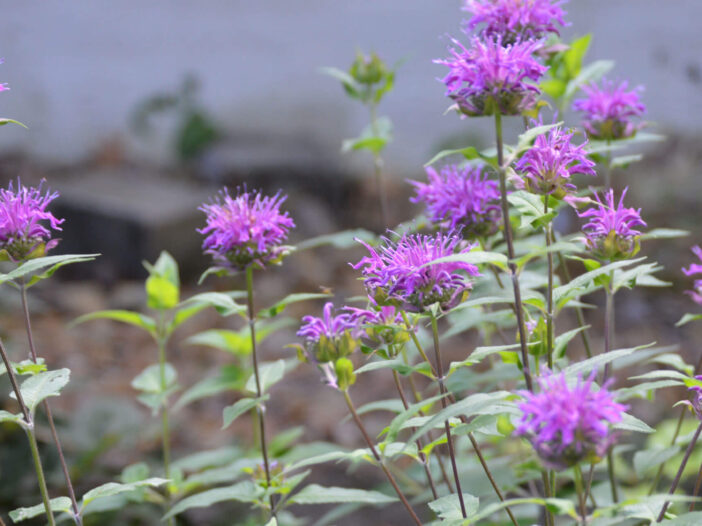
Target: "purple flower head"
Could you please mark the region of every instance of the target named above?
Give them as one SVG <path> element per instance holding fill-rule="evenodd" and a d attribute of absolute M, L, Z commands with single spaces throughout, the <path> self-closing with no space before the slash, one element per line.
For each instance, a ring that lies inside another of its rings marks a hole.
<path fill-rule="evenodd" d="M 521 173 L 524 177 L 515 179 L 515 186 L 520 189 L 525 188 L 532 193 L 550 195 L 561 199 L 577 188 L 570 182 L 572 176 L 579 173 L 595 176 L 594 168 L 595 163 L 588 158 L 584 148 L 586 143 L 577 146 L 571 142 L 574 132 L 563 129 L 560 125 L 537 137 L 533 145 L 519 160 L 515 166 L 516 171 Z M 532 121 L 532 126 L 539 126 L 543 124 L 539 121 Z"/>
<path fill-rule="evenodd" d="M 429 183 L 422 183 L 415 181 L 409 181 L 415 188 L 417 195 L 409 200 L 414 203 L 424 203 L 427 209 L 429 220 L 441 227 L 451 230 L 460 228 L 464 235 L 484 236 L 495 232 L 501 216 L 499 203 L 500 195 L 497 182 L 489 179 L 486 171 L 479 167 L 447 165 L 438 172 L 430 166 L 426 170 Z"/>
<path fill-rule="evenodd" d="M 702 305 L 702 279 L 696 279 L 693 286 L 693 290 L 686 291 L 696 303 Z M 683 268 L 682 270 L 685 275 L 689 277 L 698 274 L 702 274 L 702 264 L 692 263 L 689 268 Z M 695 246 L 692 249 L 693 253 L 702 261 L 702 248 Z"/>
<path fill-rule="evenodd" d="M 279 193 L 272 197 L 264 196 L 259 192 L 238 191 L 236 197 L 231 197 L 225 188 L 211 203 L 202 205 L 199 209 L 206 213 L 206 226 L 197 232 L 207 235 L 202 245 L 205 253 L 211 254 L 216 262 L 222 266 L 236 270 L 242 270 L 251 264 L 261 268 L 268 264 L 277 263 L 289 252 L 289 248 L 281 245 L 287 238 L 289 229 L 296 225 L 286 212 L 280 213 L 280 206 L 287 198 Z"/>
<path fill-rule="evenodd" d="M 378 346 L 400 344 L 409 340 L 409 334 L 404 324 L 402 315 L 396 307 L 391 305 L 381 306 L 374 310 L 349 307 L 344 308 L 350 314 L 352 319 L 358 324 L 359 328 L 362 332 L 364 343 L 376 347 Z"/>
<path fill-rule="evenodd" d="M 451 57 L 433 62 L 449 67 L 449 73 L 442 80 L 447 87 L 446 95 L 456 102 L 458 110 L 465 115 L 472 116 L 492 115 L 498 112 L 504 115 L 516 115 L 533 107 L 540 92 L 536 84 L 547 68 L 538 62 L 533 55 L 541 46 L 540 42 L 531 40 L 504 45 L 499 35 L 494 39 L 482 40 L 473 36 L 469 50 L 456 40 L 451 39 L 457 48 L 450 48 Z"/>
<path fill-rule="evenodd" d="M 50 212 L 46 210 L 48 206 L 59 194 L 48 190 L 42 194 L 43 179 L 37 188 L 22 186 L 18 178 L 16 192 L 11 181 L 7 189 L 0 189 L 0 250 L 11 259 L 15 261 L 22 261 L 29 258 L 43 256 L 48 251 L 57 245 L 58 239 L 51 239 L 51 229 L 60 231 L 64 219 L 58 219 Z"/>
<path fill-rule="evenodd" d="M 626 80 L 616 84 L 612 81 L 603 80 L 600 87 L 595 83 L 581 87 L 587 97 L 573 101 L 573 109 L 584 113 L 583 125 L 590 137 L 603 140 L 615 140 L 633 136 L 643 127 L 643 123 L 635 123 L 631 119 L 640 117 L 645 113 L 646 109 L 640 98 L 641 87 L 629 90 Z"/>
<path fill-rule="evenodd" d="M 561 7 L 567 0 L 466 0 L 464 10 L 473 14 L 472 18 L 466 22 L 466 30 L 471 31 L 480 25 L 484 24 L 480 33 L 484 36 L 489 37 L 501 36 L 504 42 L 512 42 L 525 39 L 537 39 L 549 33 L 559 33 L 556 24 L 563 26 L 569 25 L 564 21 L 565 12 Z"/>
<path fill-rule="evenodd" d="M 616 438 L 610 431 L 610 425 L 620 422 L 626 406 L 616 403 L 606 384 L 598 390 L 592 390 L 595 371 L 584 381 L 580 375 L 575 385 L 569 386 L 564 373 L 554 375 L 548 371 L 537 380 L 541 390 L 538 394 L 526 391 L 520 393 L 525 399 L 518 405 L 522 413 L 514 433 L 519 436 L 526 436 L 531 442 L 536 452 L 548 468 L 561 470 L 574 465 L 584 460 L 596 462 L 603 457 Z"/>
<path fill-rule="evenodd" d="M 597 206 L 577 215 L 582 218 L 588 218 L 589 222 L 584 225 L 582 229 L 586 236 L 585 241 L 587 247 L 597 257 L 604 260 L 626 259 L 634 256 L 640 248 L 638 238 L 642 233 L 635 227 L 646 226 L 640 215 L 641 209 L 625 208 L 623 203 L 628 187 L 622 193 L 618 204 L 615 204 L 613 189 L 604 194 L 604 201 L 595 193 L 595 198 Z"/>
<path fill-rule="evenodd" d="M 309 315 L 302 317 L 303 323 L 297 333 L 298 336 L 305 338 L 306 349 L 311 352 L 317 362 L 322 363 L 333 361 L 352 353 L 356 346 L 356 340 L 360 334 L 358 321 L 350 313 L 344 312 L 335 315 L 333 303 L 329 302 L 325 304 L 322 318 Z"/>
<path fill-rule="evenodd" d="M 454 232 L 430 235 L 406 234 L 395 242 L 383 237 L 383 246 L 374 248 L 359 240 L 369 251 L 370 255 L 361 259 L 353 268 L 361 269 L 366 290 L 373 301 L 379 305 L 393 305 L 405 310 L 420 312 L 430 305 L 438 302 L 443 310 L 448 310 L 460 302 L 473 285 L 470 278 L 480 275 L 476 266 L 468 263 L 460 262 L 451 262 L 432 264 L 435 260 L 458 253 L 467 253 L 477 245 L 465 244 Z"/>

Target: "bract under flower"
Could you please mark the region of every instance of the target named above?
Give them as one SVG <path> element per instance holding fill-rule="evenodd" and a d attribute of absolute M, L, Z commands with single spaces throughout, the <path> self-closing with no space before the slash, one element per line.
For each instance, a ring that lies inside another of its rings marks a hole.
<path fill-rule="evenodd" d="M 634 136 L 645 124 L 633 120 L 644 115 L 646 109 L 640 98 L 641 87 L 628 91 L 628 83 L 624 81 L 618 84 L 604 79 L 600 85 L 594 84 L 587 85 L 582 87 L 586 97 L 574 101 L 573 106 L 574 110 L 583 112 L 583 126 L 591 138 L 603 140 L 616 140 Z"/>
<path fill-rule="evenodd" d="M 622 204 L 628 188 L 622 192 L 619 202 L 615 205 L 614 193 L 611 188 L 604 196 L 604 201 L 595 193 L 596 206 L 578 214 L 582 218 L 588 218 L 589 222 L 582 229 L 585 234 L 585 243 L 595 257 L 609 261 L 632 258 L 640 249 L 638 238 L 642 233 L 635 227 L 646 226 L 640 215 L 641 209 L 627 208 Z"/>
<path fill-rule="evenodd" d="M 353 268 L 362 270 L 364 284 L 371 299 L 379 305 L 392 305 L 408 311 L 420 312 L 437 302 L 443 310 L 448 310 L 462 301 L 463 297 L 472 287 L 471 277 L 480 276 L 477 266 L 463 262 L 454 262 L 432 263 L 438 259 L 458 253 L 463 254 L 473 249 L 476 245 L 466 244 L 454 233 L 438 233 L 431 236 L 418 234 L 404 235 L 396 242 L 384 237 L 381 247 L 375 248 L 359 240 L 369 251 L 370 255 L 360 260 Z"/>
<path fill-rule="evenodd" d="M 464 10 L 470 12 L 473 16 L 466 22 L 466 30 L 471 31 L 482 25 L 481 34 L 487 37 L 501 36 L 506 43 L 531 38 L 540 38 L 549 33 L 559 33 L 556 24 L 563 26 L 569 25 L 564 20 L 565 12 L 561 7 L 567 0 L 466 0 Z"/>
<path fill-rule="evenodd" d="M 0 249 L 6 256 L 15 261 L 22 261 L 30 258 L 43 256 L 58 243 L 58 239 L 51 239 L 51 229 L 60 231 L 64 219 L 58 219 L 50 212 L 46 210 L 49 204 L 59 196 L 58 192 L 47 191 L 42 194 L 43 180 L 37 188 L 22 186 L 18 178 L 16 192 L 11 181 L 7 189 L 0 189 Z"/>
<path fill-rule="evenodd" d="M 593 390 L 594 371 L 586 381 L 579 377 L 574 385 L 569 385 L 564 373 L 554 374 L 548 372 L 537 380 L 541 390 L 538 394 L 526 391 L 520 393 L 525 399 L 519 405 L 522 415 L 516 427 L 515 434 L 529 439 L 538 455 L 547 467 L 561 470 L 583 461 L 596 462 L 603 457 L 616 438 L 611 432 L 610 425 L 620 422 L 627 407 L 614 401 L 613 397 L 605 385 L 598 390 Z"/>
<path fill-rule="evenodd" d="M 258 192 L 239 191 L 235 197 L 231 197 L 225 188 L 211 203 L 199 207 L 206 214 L 207 225 L 197 232 L 207 235 L 202 245 L 205 252 L 212 255 L 216 263 L 230 269 L 243 270 L 251 264 L 261 268 L 269 264 L 278 264 L 291 248 L 281 245 L 287 238 L 289 230 L 296 225 L 286 212 L 280 213 L 280 206 L 287 198 L 279 193 L 272 197 L 264 196 Z"/>
<path fill-rule="evenodd" d="M 503 115 L 516 115 L 532 108 L 535 104 L 540 91 L 536 84 L 547 68 L 538 62 L 533 55 L 541 46 L 541 42 L 528 40 L 505 45 L 499 36 L 494 39 L 482 40 L 476 37 L 472 37 L 470 49 L 465 47 L 455 39 L 451 39 L 456 47 L 449 49 L 451 57 L 433 62 L 449 67 L 449 73 L 442 79 L 447 88 L 446 95 L 456 102 L 458 110 L 463 114 L 469 116 L 493 115 L 498 112 Z"/>
<path fill-rule="evenodd" d="M 501 215 L 499 203 L 500 195 L 497 182 L 489 179 L 487 172 L 481 167 L 446 165 L 438 173 L 432 166 L 426 169 L 428 183 L 409 181 L 415 188 L 416 194 L 410 201 L 416 203 L 424 203 L 427 208 L 429 220 L 439 226 L 450 230 L 459 229 L 464 236 L 486 236 L 496 231 Z"/>

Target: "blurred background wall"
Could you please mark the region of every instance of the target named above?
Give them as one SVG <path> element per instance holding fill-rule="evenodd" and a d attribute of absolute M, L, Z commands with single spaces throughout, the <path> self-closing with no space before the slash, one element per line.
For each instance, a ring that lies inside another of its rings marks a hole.
<path fill-rule="evenodd" d="M 7 61 L 0 69 L 0 80 L 10 83 L 12 91 L 2 95 L 2 114 L 26 122 L 31 129 L 4 128 L 0 150 L 24 152 L 45 160 L 72 163 L 87 158 L 107 145 L 119 144 L 127 156 L 159 164 L 173 161 L 168 138 L 173 116 L 156 119 L 156 132 L 136 137 L 130 125 L 130 116 L 146 96 L 176 90 L 189 72 L 201 83 L 197 98 L 233 142 L 255 142 L 261 156 L 280 154 L 281 148 L 292 156 L 336 155 L 342 138 L 355 136 L 366 123 L 365 109 L 345 99 L 337 82 L 318 73 L 319 66 L 347 67 L 357 46 L 366 51 L 373 49 L 390 62 L 402 60 L 395 90 L 380 107 L 395 122 L 396 140 L 387 153 L 389 165 L 399 171 L 417 171 L 436 149 L 438 139 L 460 132 L 480 135 L 487 124 L 482 118 L 463 121 L 442 114 L 448 105 L 437 77 L 444 71 L 430 60 L 444 56 L 449 34 L 460 36 L 460 1 L 412 0 L 211 0 L 196 2 L 191 0 L 5 1 L 0 24 L 0 54 Z M 646 86 L 645 101 L 649 109 L 649 119 L 665 129 L 697 133 L 702 132 L 702 31 L 702 3 L 698 0 L 574 0 L 566 6 L 573 25 L 565 30 L 565 36 L 593 32 L 595 37 L 588 60 L 611 57 L 617 64 L 613 75 Z"/>

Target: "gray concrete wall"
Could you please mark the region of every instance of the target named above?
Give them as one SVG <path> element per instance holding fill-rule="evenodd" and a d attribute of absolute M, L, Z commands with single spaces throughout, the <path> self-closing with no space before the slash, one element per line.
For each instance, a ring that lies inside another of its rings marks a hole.
<path fill-rule="evenodd" d="M 414 0 L 100 0 L 4 0 L 0 24 L 0 53 L 7 61 L 0 68 L 0 80 L 11 83 L 12 91 L 0 95 L 0 115 L 22 119 L 31 129 L 3 128 L 0 149 L 18 149 L 50 160 L 73 161 L 86 157 L 109 138 L 125 137 L 130 155 L 158 161 L 166 160 L 164 135 L 147 141 L 134 140 L 129 131 L 127 115 L 144 96 L 177 86 L 186 72 L 194 72 L 202 82 L 202 99 L 224 127 L 236 133 L 267 132 L 304 138 L 322 148 L 337 149 L 342 138 L 355 135 L 365 123 L 366 114 L 352 102 L 345 100 L 336 82 L 315 72 L 320 65 L 347 66 L 356 46 L 375 49 L 389 60 L 406 59 L 398 75 L 396 90 L 383 105 L 381 113 L 389 115 L 396 124 L 396 141 L 388 153 L 389 163 L 399 169 L 415 169 L 430 156 L 438 138 L 462 131 L 479 133 L 488 123 L 476 119 L 461 122 L 453 115 L 442 116 L 447 104 L 438 78 L 444 71 L 430 60 L 444 56 L 448 34 L 459 35 L 460 1 Z M 573 0 L 568 7 L 571 25 L 565 36 L 593 31 L 596 35 L 590 58 L 614 58 L 617 62 L 616 75 L 646 86 L 645 98 L 651 120 L 683 132 L 702 133 L 702 30 L 702 2 L 698 0 Z"/>

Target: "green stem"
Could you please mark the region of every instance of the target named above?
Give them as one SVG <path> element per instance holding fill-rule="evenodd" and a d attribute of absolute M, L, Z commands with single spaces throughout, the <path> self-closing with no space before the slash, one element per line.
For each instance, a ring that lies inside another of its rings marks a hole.
<path fill-rule="evenodd" d="M 580 330 L 580 336 L 588 359 L 593 357 L 592 353 L 587 329 Z M 559 266 L 563 271 L 563 275 L 566 282 L 570 282 L 572 279 L 564 258 L 560 251 L 556 253 L 559 261 Z M 586 324 L 582 307 L 580 305 L 576 305 L 575 310 L 577 322 L 580 327 L 585 327 Z M 552 242 L 554 242 L 555 238 L 552 231 Z"/>
<path fill-rule="evenodd" d="M 402 491 L 397 484 L 394 477 L 385 464 L 383 459 L 379 454 L 373 442 L 368 434 L 357 412 L 347 390 L 341 391 L 344 396 L 346 403 L 353 418 L 372 454 L 378 464 L 381 468 L 398 496 L 412 518 L 415 524 L 422 526 L 422 523 Z"/>
<path fill-rule="evenodd" d="M 698 496 L 700 489 L 702 485 L 702 465 L 701 463 L 695 483 L 692 495 L 693 498 Z M 694 501 L 690 503 L 689 509 L 690 513 L 694 511 L 696 502 Z"/>
<path fill-rule="evenodd" d="M 33 428 L 27 427 L 25 430 L 27 434 L 34 463 L 37 477 L 48 522 L 50 526 L 55 526 L 55 520 L 52 511 L 44 474 L 39 453 L 36 439 Z"/>
<path fill-rule="evenodd" d="M 675 491 L 688 461 L 702 430 L 702 423 L 697 428 L 693 437 L 687 448 L 684 456 L 669 491 L 669 495 L 672 495 Z M 670 503 L 670 501 L 666 501 L 661 510 L 656 522 L 661 522 Z"/>
<path fill-rule="evenodd" d="M 612 271 L 609 276 L 609 282 L 605 288 L 606 297 L 604 331 L 604 350 L 605 354 L 610 352 L 613 346 L 615 317 L 613 282 L 614 276 Z M 610 449 L 607 454 L 607 464 L 608 474 L 613 502 L 618 504 L 618 492 L 616 484 L 614 461 L 612 450 Z M 605 365 L 604 374 L 604 381 L 611 377 L 613 370 L 610 362 Z"/>
<path fill-rule="evenodd" d="M 550 484 L 548 472 L 543 468 L 541 471 L 543 489 L 545 498 L 549 498 L 553 497 Z M 546 526 L 554 526 L 554 521 L 555 521 L 553 513 L 549 509 L 548 507 L 544 507 L 544 509 L 546 520 Z"/>
<path fill-rule="evenodd" d="M 263 394 L 260 381 L 256 344 L 254 298 L 253 293 L 253 268 L 250 264 L 246 269 L 248 320 L 250 331 L 252 354 L 252 358 L 254 373 L 257 397 L 260 400 Z M 262 400 L 257 405 L 261 451 L 263 459 L 267 488 L 271 489 L 271 478 L 267 447 L 265 425 L 265 411 Z M 272 517 L 276 517 L 275 499 L 272 493 L 269 497 Z"/>
<path fill-rule="evenodd" d="M 167 398 L 165 394 L 168 388 L 166 369 L 166 347 L 167 337 L 165 333 L 164 325 L 165 321 L 163 312 L 161 312 L 159 318 L 157 344 L 158 349 L 160 389 L 163 397 L 161 411 L 161 420 L 162 428 L 161 432 L 162 444 L 162 450 L 165 478 L 171 480 L 171 475 L 170 465 L 171 461 L 170 440 L 169 410 Z M 171 494 L 169 481 L 166 487 L 167 498 L 170 501 Z M 171 516 L 168 520 L 169 526 L 173 526 L 176 520 Z"/>
<path fill-rule="evenodd" d="M 553 342 L 555 329 L 554 328 L 553 296 L 554 280 L 554 270 L 553 253 L 550 249 L 552 240 L 552 223 L 550 220 L 545 227 L 545 235 L 547 251 L 548 276 L 547 295 L 547 310 L 546 315 L 547 333 L 546 337 L 547 357 L 547 361 L 549 369 L 553 370 Z M 544 215 L 548 214 L 548 194 L 544 198 Z"/>
<path fill-rule="evenodd" d="M 574 481 L 580 507 L 581 523 L 584 526 L 586 526 L 587 522 L 587 510 L 586 499 L 583 487 L 584 483 L 583 475 L 579 464 L 574 465 Z"/>
<path fill-rule="evenodd" d="M 424 468 L 428 483 L 430 487 L 434 500 L 439 498 L 435 485 L 431 471 L 428 458 L 425 453 L 422 452 L 423 447 L 421 439 L 417 438 L 416 443 L 418 451 L 418 458 L 420 463 Z M 392 371 L 394 381 L 399 395 L 405 410 L 409 409 L 409 405 L 406 398 L 399 376 L 396 370 Z M 412 426 L 409 431 L 413 433 L 417 430 Z"/>
<path fill-rule="evenodd" d="M 73 511 L 72 518 L 77 526 L 82 526 L 82 520 L 70 474 L 61 443 L 56 428 L 53 416 L 48 400 L 44 400 L 42 405 L 46 415 L 53 441 L 55 445 L 66 484 Z M 23 277 L 20 281 L 20 293 L 23 310 L 25 327 L 29 345 L 31 358 L 34 363 L 38 363 L 38 354 L 34 343 L 27 297 L 27 288 Z"/>
<path fill-rule="evenodd" d="M 441 404 L 445 410 L 448 406 L 448 402 L 445 396 L 448 392 L 445 386 L 444 381 L 443 366 L 440 352 L 438 326 L 436 317 L 431 310 L 430 315 L 434 345 L 435 357 L 436 361 L 437 379 L 439 385 L 440 393 L 444 395 L 441 399 Z M 457 494 L 463 518 L 467 518 L 467 511 L 465 505 L 458 472 L 455 455 L 454 446 L 451 434 L 450 425 L 447 418 L 444 423 L 448 447 Z"/>
<path fill-rule="evenodd" d="M 497 145 L 497 152 L 498 170 L 501 198 L 501 205 L 504 229 L 504 237 L 508 250 L 509 264 L 514 294 L 514 303 L 519 335 L 524 379 L 528 390 L 533 392 L 533 388 L 528 355 L 526 330 L 517 268 L 514 262 L 515 255 L 512 237 L 512 231 L 509 216 L 509 208 L 507 200 L 506 175 L 506 168 L 504 164 L 504 152 L 501 115 L 498 111 L 495 115 L 495 126 Z"/>

